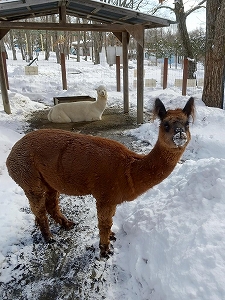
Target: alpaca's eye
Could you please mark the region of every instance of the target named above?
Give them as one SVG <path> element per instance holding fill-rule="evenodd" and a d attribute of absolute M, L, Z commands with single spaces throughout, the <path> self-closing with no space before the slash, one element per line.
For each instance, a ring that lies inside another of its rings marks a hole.
<path fill-rule="evenodd" d="M 187 121 L 185 124 L 185 127 L 188 128 L 189 127 L 189 123 L 191 122 Z"/>
<path fill-rule="evenodd" d="M 168 132 L 170 130 L 170 126 L 168 122 L 166 122 L 163 124 L 166 131 Z"/>

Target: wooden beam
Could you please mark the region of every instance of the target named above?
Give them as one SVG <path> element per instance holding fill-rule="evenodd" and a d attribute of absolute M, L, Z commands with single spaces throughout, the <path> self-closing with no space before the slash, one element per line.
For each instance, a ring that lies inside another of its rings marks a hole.
<path fill-rule="evenodd" d="M 8 33 L 10 29 L 1 29 L 0 27 L 0 39 L 1 41 L 3 37 Z"/>
<path fill-rule="evenodd" d="M 119 40 L 122 44 L 122 32 L 112 32 Z"/>
<path fill-rule="evenodd" d="M 125 26 L 126 29 L 142 47 L 144 47 L 144 39 L 142 33 L 144 30 L 144 26 L 142 25 L 129 25 Z"/>
<path fill-rule="evenodd" d="M 1 21 L 0 24 L 0 30 L 18 29 L 23 30 L 21 29 L 40 30 L 46 30 L 67 31 L 93 31 L 112 32 L 119 32 L 126 31 L 125 27 L 123 25 L 113 24 L 83 24 L 56 23 L 52 23 L 30 22 L 17 22 Z"/>
<path fill-rule="evenodd" d="M 127 32 L 123 32 L 122 35 L 123 54 L 123 86 L 124 104 L 124 113 L 128 113 L 129 111 L 129 91 L 128 72 L 128 45 L 129 35 Z"/>

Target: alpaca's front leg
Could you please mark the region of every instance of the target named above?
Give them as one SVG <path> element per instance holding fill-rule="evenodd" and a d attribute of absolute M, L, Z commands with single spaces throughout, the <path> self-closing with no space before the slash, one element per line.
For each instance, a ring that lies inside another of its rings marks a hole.
<path fill-rule="evenodd" d="M 97 202 L 97 206 L 98 224 L 100 239 L 99 248 L 100 246 L 100 255 L 104 257 L 105 257 L 112 253 L 109 248 L 110 244 L 110 239 L 113 237 L 115 240 L 114 233 L 112 233 L 111 228 L 113 223 L 112 219 L 115 213 L 116 209 L 116 205 L 101 205 L 103 204 Z"/>

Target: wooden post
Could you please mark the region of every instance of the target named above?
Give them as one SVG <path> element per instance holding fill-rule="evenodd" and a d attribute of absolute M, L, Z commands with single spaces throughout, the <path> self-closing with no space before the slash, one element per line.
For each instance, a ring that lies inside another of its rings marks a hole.
<path fill-rule="evenodd" d="M 11 111 L 9 101 L 7 87 L 5 75 L 4 66 L 3 61 L 2 52 L 0 52 L 0 79 L 2 98 L 3 102 L 4 110 L 7 114 L 11 114 Z"/>
<path fill-rule="evenodd" d="M 144 86 L 144 51 L 143 47 L 144 43 L 144 29 L 142 30 L 140 30 L 140 36 L 142 36 L 143 42 L 141 45 L 138 41 L 137 46 L 137 122 L 138 124 L 143 123 L 143 109 L 144 103 L 143 99 L 144 93 L 143 94 Z"/>
<path fill-rule="evenodd" d="M 63 5 L 59 7 L 59 23 L 66 24 L 66 7 L 67 6 Z"/>
<path fill-rule="evenodd" d="M 65 54 L 63 53 L 61 53 L 61 70 L 62 76 L 63 90 L 67 90 L 67 84 L 66 71 L 65 58 Z"/>
<path fill-rule="evenodd" d="M 164 62 L 163 75 L 163 89 L 166 89 L 167 87 L 168 70 L 168 58 L 164 58 Z"/>
<path fill-rule="evenodd" d="M 9 90 L 9 86 L 8 77 L 7 69 L 6 56 L 6 52 L 4 51 L 5 52 L 1 52 L 3 64 L 4 71 L 5 75 L 6 85 L 8 90 Z"/>
<path fill-rule="evenodd" d="M 137 44 L 137 122 L 138 124 L 143 123 L 143 95 L 144 77 L 144 67 L 143 63 L 144 57 L 143 52 L 143 48 L 138 42 Z"/>
<path fill-rule="evenodd" d="M 116 56 L 116 77 L 117 87 L 117 91 L 120 92 L 121 90 L 120 75 L 120 56 Z"/>
<path fill-rule="evenodd" d="M 129 94 L 128 77 L 128 42 L 129 36 L 128 32 L 122 32 L 122 36 L 123 54 L 123 85 L 124 103 L 124 113 L 128 113 L 129 111 Z"/>
<path fill-rule="evenodd" d="M 188 59 L 186 58 L 184 58 L 183 67 L 183 74 L 182 89 L 182 95 L 185 96 L 186 96 L 187 87 L 188 71 Z"/>

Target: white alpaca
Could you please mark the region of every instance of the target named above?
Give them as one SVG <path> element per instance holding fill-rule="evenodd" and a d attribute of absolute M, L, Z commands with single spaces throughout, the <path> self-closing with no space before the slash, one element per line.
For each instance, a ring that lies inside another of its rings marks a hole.
<path fill-rule="evenodd" d="M 97 101 L 83 101 L 68 103 L 62 103 L 58 104 L 51 108 L 48 114 L 48 120 L 55 123 L 64 123 L 75 122 L 88 121 L 101 120 L 104 111 L 106 106 L 107 98 L 107 92 L 105 86 L 102 85 L 97 88 Z"/>

